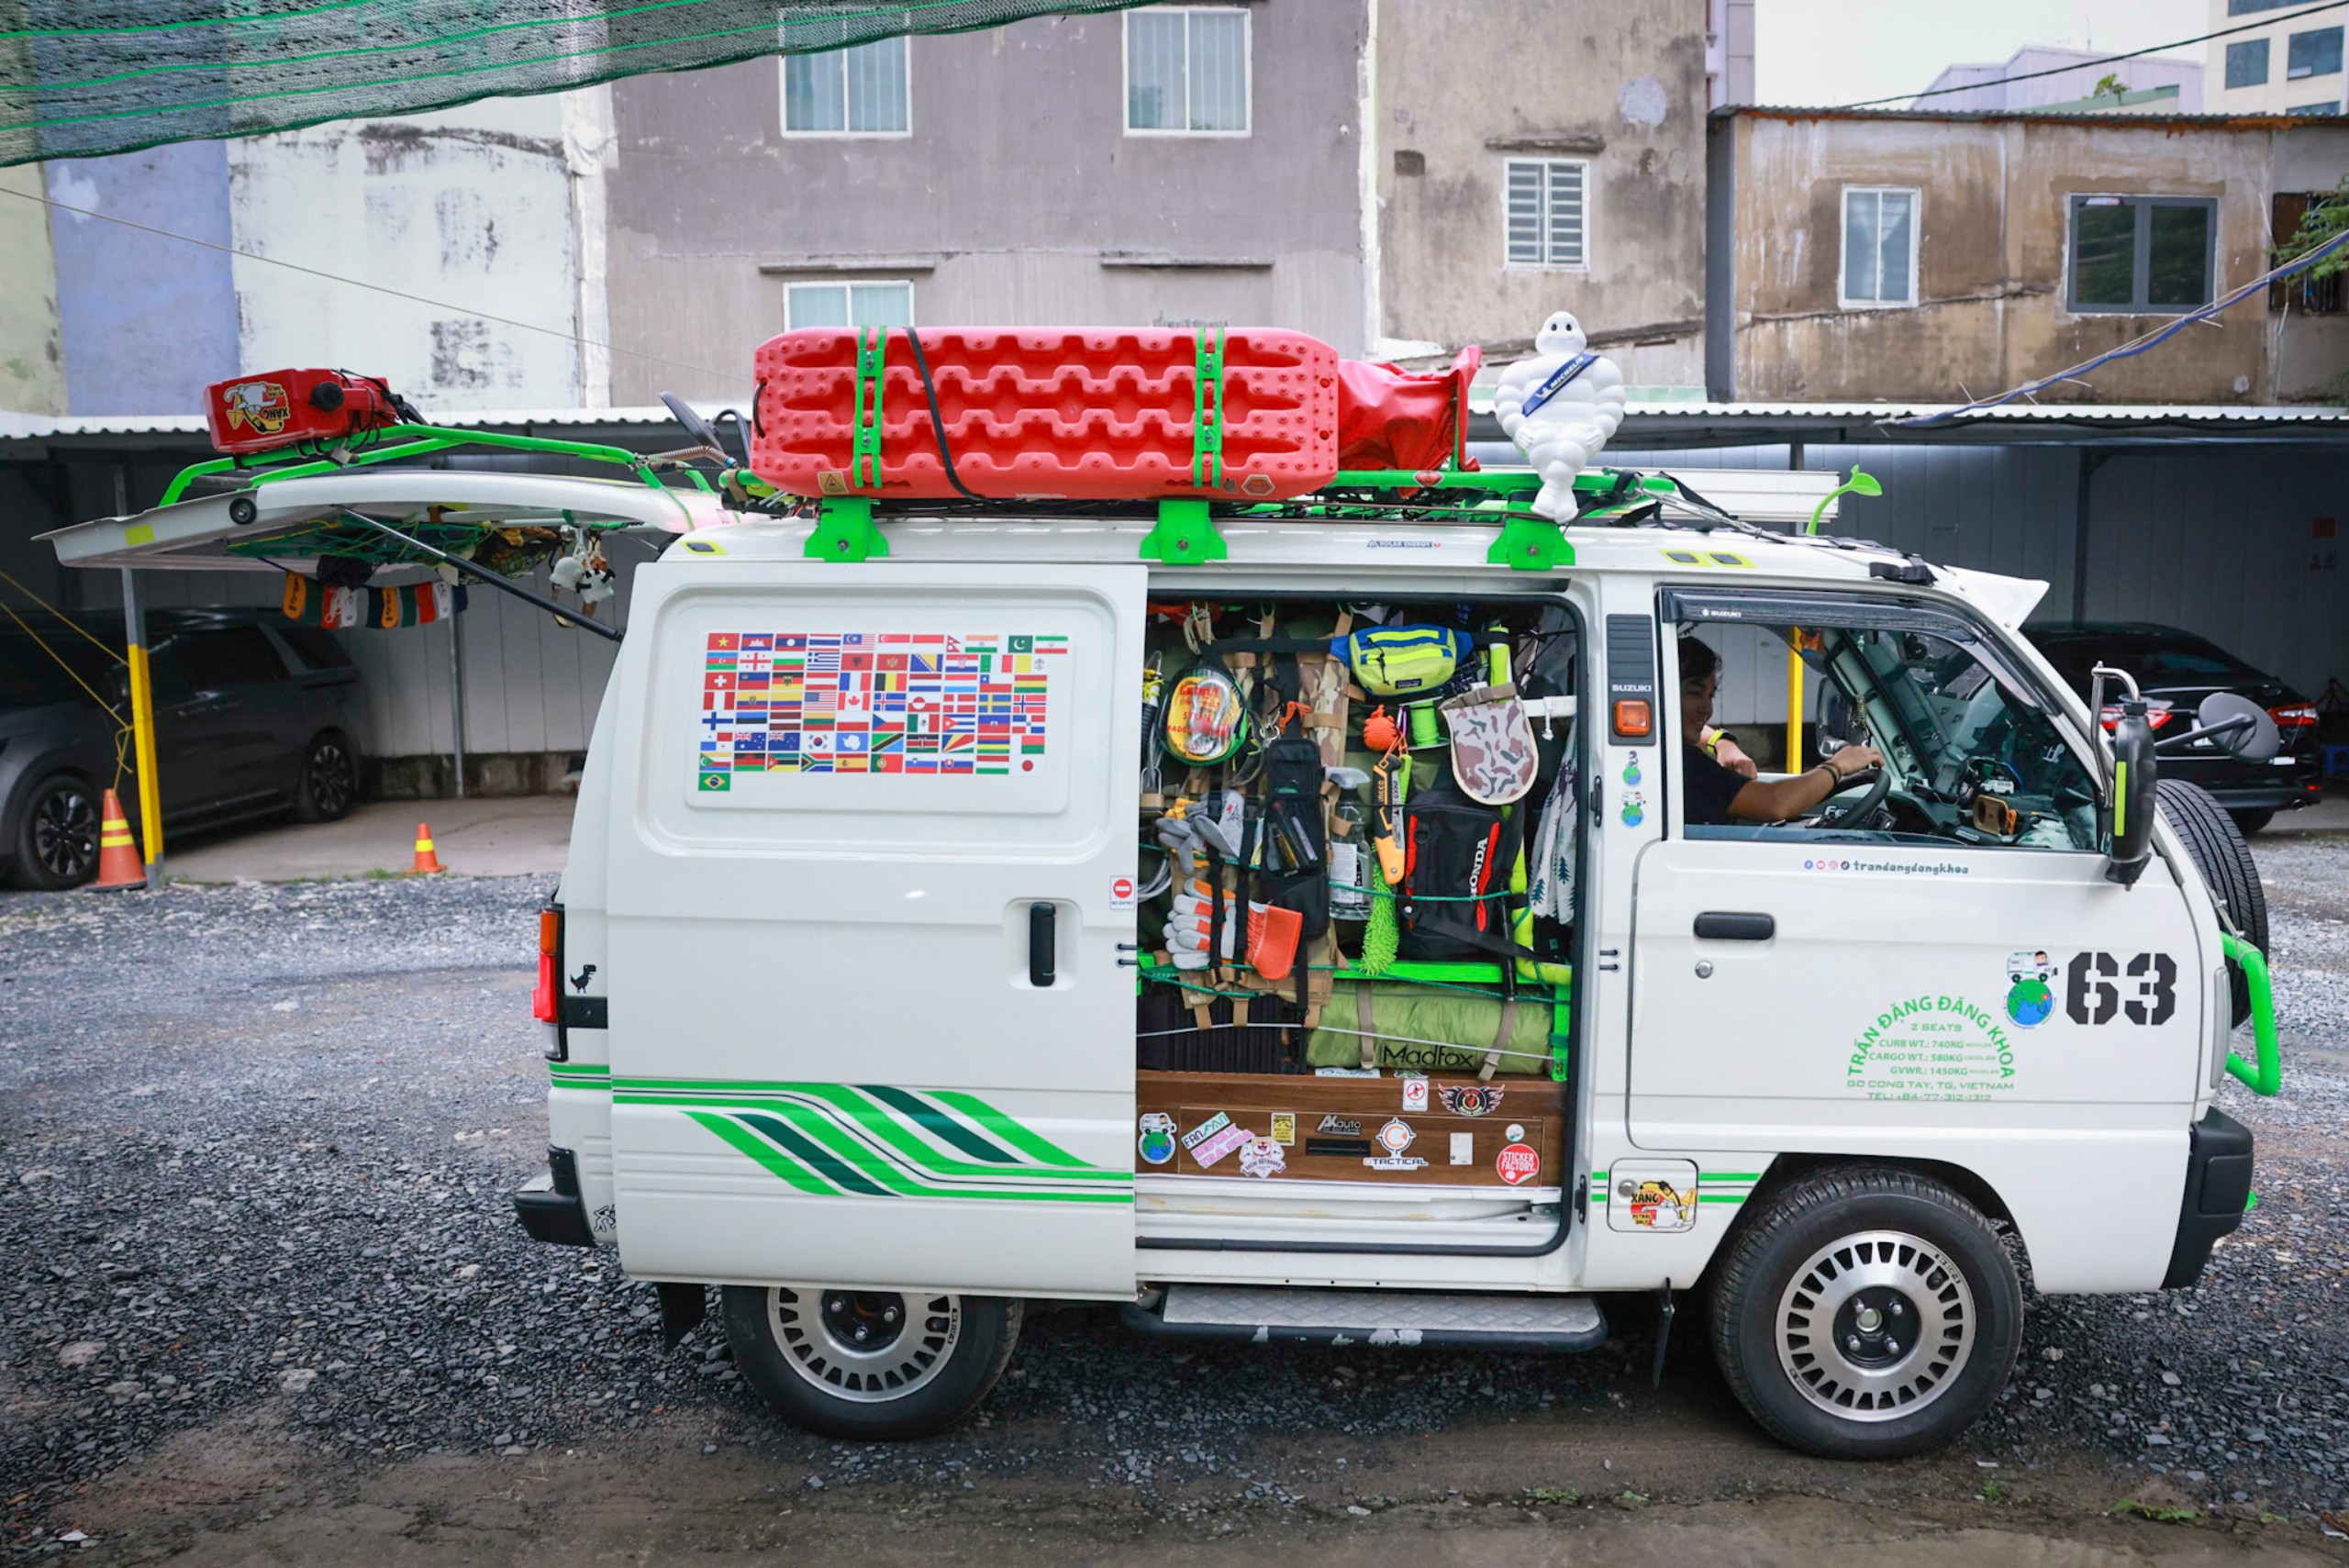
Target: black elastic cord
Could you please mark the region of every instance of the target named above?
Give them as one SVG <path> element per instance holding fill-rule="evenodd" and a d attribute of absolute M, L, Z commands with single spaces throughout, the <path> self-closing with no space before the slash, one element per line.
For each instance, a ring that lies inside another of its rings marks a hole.
<path fill-rule="evenodd" d="M 908 328 L 907 333 L 926 396 L 934 435 L 946 476 L 959 493 L 972 501 L 983 501 L 986 499 L 973 491 L 960 480 L 951 453 L 935 388 L 918 334 Z"/>

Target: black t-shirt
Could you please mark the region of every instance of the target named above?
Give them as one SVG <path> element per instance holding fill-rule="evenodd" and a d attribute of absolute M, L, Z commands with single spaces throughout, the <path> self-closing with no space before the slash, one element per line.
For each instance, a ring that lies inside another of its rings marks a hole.
<path fill-rule="evenodd" d="M 1719 763 L 1699 746 L 1684 743 L 1684 823 L 1690 825 L 1726 825 L 1731 822 L 1731 803 L 1749 781 L 1742 775 Z"/>

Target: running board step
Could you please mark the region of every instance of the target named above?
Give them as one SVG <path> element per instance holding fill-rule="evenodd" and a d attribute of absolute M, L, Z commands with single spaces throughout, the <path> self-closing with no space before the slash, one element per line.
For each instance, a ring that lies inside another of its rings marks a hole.
<path fill-rule="evenodd" d="M 1596 1350 L 1608 1339 L 1607 1321 L 1596 1302 L 1587 1296 L 1417 1293 L 1174 1284 L 1156 1310 L 1130 1302 L 1120 1312 L 1127 1327 L 1144 1334 L 1173 1338 L 1236 1340 L 1253 1343 L 1453 1347 L 1572 1352 Z"/>

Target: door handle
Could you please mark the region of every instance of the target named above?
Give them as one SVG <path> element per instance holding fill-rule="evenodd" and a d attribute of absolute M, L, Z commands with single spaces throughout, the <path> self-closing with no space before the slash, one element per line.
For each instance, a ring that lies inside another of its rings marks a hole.
<path fill-rule="evenodd" d="M 1029 976 L 1031 985 L 1038 988 L 1052 988 L 1055 983 L 1056 924 L 1056 906 L 1052 902 L 1038 901 L 1030 904 L 1029 914 Z"/>
<path fill-rule="evenodd" d="M 1767 913 L 1743 912 L 1706 912 L 1696 916 L 1693 932 L 1698 939 L 1723 940 L 1763 941 L 1771 940 L 1775 934 L 1775 917 Z"/>

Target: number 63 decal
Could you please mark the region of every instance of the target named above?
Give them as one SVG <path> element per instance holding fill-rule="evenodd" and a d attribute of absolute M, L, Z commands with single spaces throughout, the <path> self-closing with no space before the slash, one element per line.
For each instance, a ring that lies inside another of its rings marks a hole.
<path fill-rule="evenodd" d="M 2114 953 L 2085 951 L 2076 955 L 2067 966 L 2066 1013 L 2073 1023 L 2084 1025 L 2105 1025 L 2124 1010 L 2129 1023 L 2155 1027 L 2167 1021 L 2176 1010 L 2176 963 L 2167 953 L 2141 952 L 2122 962 Z M 2125 973 L 2132 994 L 2124 999 L 2120 981 Z"/>

